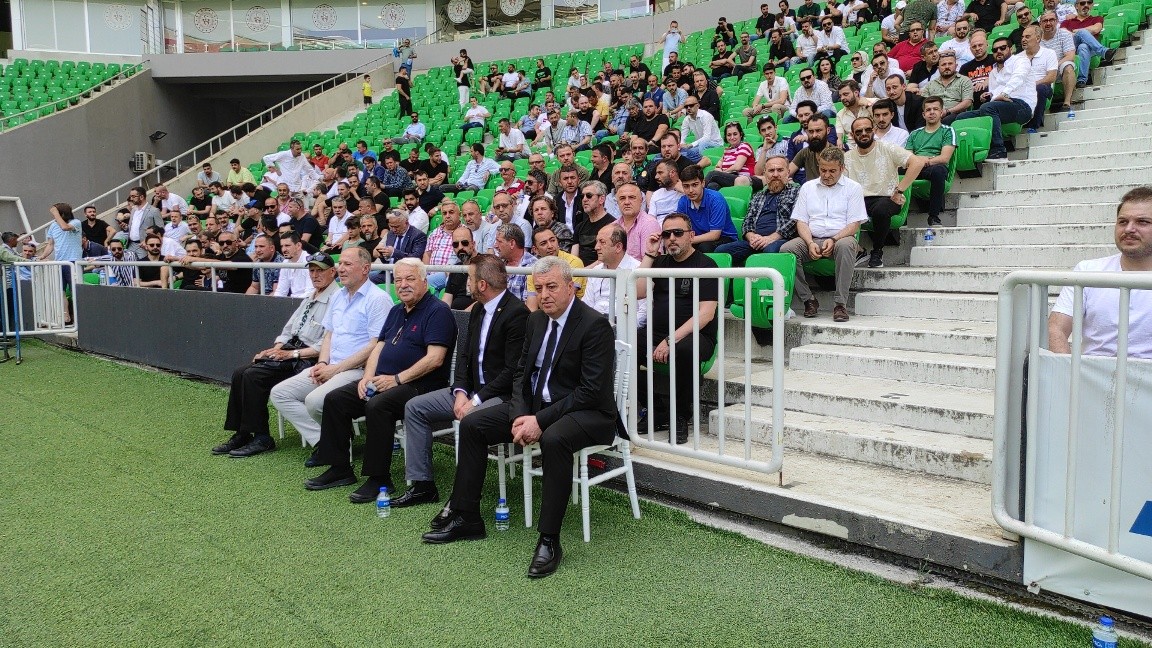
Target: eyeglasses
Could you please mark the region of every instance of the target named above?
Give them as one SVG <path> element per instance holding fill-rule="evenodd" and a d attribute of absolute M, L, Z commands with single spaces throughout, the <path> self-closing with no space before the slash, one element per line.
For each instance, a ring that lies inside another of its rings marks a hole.
<path fill-rule="evenodd" d="M 218 239 L 218 243 L 223 246 L 224 245 L 230 245 L 234 243 L 235 243 L 235 241 L 230 239 L 224 240 L 222 240 Z"/>
<path fill-rule="evenodd" d="M 823 23 L 822 26 L 826 28 L 834 26 L 832 25 L 834 24 L 830 22 L 828 23 Z"/>
<path fill-rule="evenodd" d="M 804 75 L 799 77 L 801 81 L 805 81 L 814 79 L 814 75 Z"/>
<path fill-rule="evenodd" d="M 666 240 L 670 239 L 674 237 L 678 238 L 684 236 L 687 230 L 680 228 L 674 228 L 676 229 L 663 230 L 660 235 L 662 239 Z"/>
<path fill-rule="evenodd" d="M 581 194 L 583 198 L 595 198 L 599 196 L 599 194 L 595 193 L 583 193 Z"/>
<path fill-rule="evenodd" d="M 1011 46 L 1007 45 L 1002 45 L 998 46 L 994 46 L 993 51 L 997 51 L 995 52 L 1009 50 Z"/>
<path fill-rule="evenodd" d="M 864 127 L 866 128 L 857 129 L 853 130 L 853 134 L 858 135 L 864 135 L 873 133 L 874 129 L 871 127 Z"/>
<path fill-rule="evenodd" d="M 884 66 L 886 62 L 887 61 L 877 61 L 873 63 L 872 62 L 872 67 L 876 68 L 880 68 Z"/>
<path fill-rule="evenodd" d="M 452 247 L 455 249 L 468 247 L 472 242 L 469 240 L 462 240 L 458 241 L 452 241 Z"/>
<path fill-rule="evenodd" d="M 516 170 L 513 168 L 502 168 L 499 170 L 503 173 L 504 172 L 513 172 Z"/>
<path fill-rule="evenodd" d="M 160 244 L 146 244 L 145 247 L 148 248 L 157 248 L 161 247 Z"/>
<path fill-rule="evenodd" d="M 683 105 L 687 108 L 689 108 L 698 107 L 699 103 L 686 103 Z"/>

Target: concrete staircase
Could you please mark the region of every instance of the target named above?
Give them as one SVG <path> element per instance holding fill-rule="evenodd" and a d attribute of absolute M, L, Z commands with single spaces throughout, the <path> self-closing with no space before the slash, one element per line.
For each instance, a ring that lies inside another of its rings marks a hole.
<path fill-rule="evenodd" d="M 1074 119 L 1049 115 L 1047 132 L 1019 138 L 1019 149 L 1006 164 L 986 165 L 982 179 L 956 181 L 934 244 L 923 245 L 924 214 L 914 215 L 902 243 L 911 250 L 884 255 L 908 266 L 856 270 L 851 321 L 837 324 L 830 319 L 831 295 L 819 294 L 823 312 L 815 319 L 794 318 L 788 322 L 785 379 L 785 460 L 783 476 L 770 478 L 713 468 L 738 480 L 740 491 L 714 503 L 767 519 L 967 570 L 1016 579 L 1022 554 L 1015 542 L 1003 538 L 990 516 L 996 293 L 1004 276 L 1015 269 L 1067 269 L 1081 260 L 1115 253 L 1111 222 L 1121 194 L 1152 179 L 1152 175 L 1152 52 L 1137 41 L 1120 64 L 1096 74 L 1106 83 L 1084 89 Z M 760 443 L 771 427 L 771 368 L 757 364 L 752 383 L 753 438 L 762 457 L 768 454 Z M 711 412 L 708 424 L 713 433 L 724 416 L 729 438 L 743 438 L 744 385 L 730 370 L 724 388 L 728 408 Z M 663 488 L 689 500 L 705 469 L 695 465 L 689 488 L 668 479 Z M 743 349 L 739 327 L 730 325 L 727 349 Z M 703 399 L 717 400 L 721 386 L 709 379 L 703 387 Z M 728 366 L 740 368 L 744 358 L 731 355 Z M 702 436 L 701 447 L 715 447 L 714 437 Z M 669 462 L 641 451 L 644 461 Z"/>

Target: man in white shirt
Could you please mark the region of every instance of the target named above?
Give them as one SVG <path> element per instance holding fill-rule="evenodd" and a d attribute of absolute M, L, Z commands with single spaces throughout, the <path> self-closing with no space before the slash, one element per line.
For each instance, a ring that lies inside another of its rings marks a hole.
<path fill-rule="evenodd" d="M 284 268 L 279 271 L 276 290 L 273 294 L 278 297 L 290 297 L 301 298 L 306 296 L 313 290 L 307 268 Z M 307 256 L 299 237 L 295 232 L 288 232 L 280 234 L 280 246 L 282 255 L 286 263 L 305 263 Z"/>
<path fill-rule="evenodd" d="M 1114 241 L 1120 253 L 1107 257 L 1082 261 L 1075 266 L 1074 271 L 1099 272 L 1152 272 L 1152 188 L 1144 186 L 1130 190 L 1121 199 L 1114 225 Z M 1119 289 L 1085 287 L 1083 291 L 1083 322 L 1081 351 L 1084 355 L 1115 356 L 1118 348 L 1119 306 Z M 1128 357 L 1152 359 L 1152 291 L 1134 290 L 1130 292 L 1128 343 Z M 1048 321 L 1049 349 L 1056 353 L 1071 353 L 1070 337 L 1073 333 L 1074 315 L 1074 289 L 1067 285 L 1061 291 Z"/>
<path fill-rule="evenodd" d="M 485 128 L 486 120 L 491 114 L 486 107 L 479 105 L 476 97 L 469 98 L 469 108 L 465 114 L 462 130 L 465 134 L 471 128 Z"/>
<path fill-rule="evenodd" d="M 510 63 L 507 68 L 507 71 L 501 77 L 501 82 L 504 96 L 514 100 L 516 97 L 516 89 L 521 81 L 521 77 L 518 73 L 514 64 Z"/>
<path fill-rule="evenodd" d="M 861 86 L 867 98 L 883 98 L 887 96 L 885 83 L 887 78 L 893 74 L 899 75 L 902 79 L 907 77 L 895 59 L 889 58 L 885 52 L 876 52 L 872 58 L 872 65 L 861 77 Z"/>
<path fill-rule="evenodd" d="M 181 243 L 190 235 L 190 230 L 187 224 L 183 220 L 183 215 L 178 211 L 172 211 L 170 217 L 170 222 L 164 226 L 164 237 L 172 240 Z"/>
<path fill-rule="evenodd" d="M 1026 125 L 1029 133 L 1034 133 L 1044 126 L 1044 114 L 1048 99 L 1053 95 L 1053 84 L 1057 78 L 1057 72 L 1060 62 L 1055 50 L 1041 46 L 1042 32 L 1040 25 L 1034 23 L 1024 28 L 1021 38 L 1022 50 L 1016 57 L 1025 57 L 1029 65 L 1032 80 L 1035 86 L 1036 98 L 1033 108 L 1032 118 Z M 1072 65 L 1070 59 L 1067 64 Z"/>
<path fill-rule="evenodd" d="M 795 43 L 795 49 L 798 56 L 803 59 L 810 65 L 812 65 L 819 51 L 819 47 L 818 38 L 814 31 L 811 19 L 804 19 L 802 22 L 801 32 L 798 36 Z"/>
<path fill-rule="evenodd" d="M 939 46 L 939 52 L 950 50 L 956 53 L 956 62 L 957 69 L 961 66 L 975 58 L 972 52 L 969 39 L 970 29 L 969 20 L 965 17 L 957 20 L 953 26 L 954 37 Z"/>
<path fill-rule="evenodd" d="M 471 159 L 466 165 L 462 174 L 456 183 L 440 185 L 439 189 L 446 193 L 456 193 L 467 190 L 477 191 L 485 187 L 490 176 L 499 172 L 499 165 L 493 160 L 485 157 L 485 148 L 483 144 L 477 143 L 471 146 Z"/>
<path fill-rule="evenodd" d="M 993 119 L 990 150 L 987 160 L 1007 159 L 1007 152 L 1001 128 L 1003 122 L 1025 124 L 1032 119 L 1037 102 L 1037 94 L 1030 61 L 1024 53 L 1013 56 L 1011 42 L 1007 37 L 996 38 L 993 47 L 993 55 L 995 62 L 988 78 L 988 90 L 983 94 L 984 104 L 977 110 L 964 112 L 957 116 L 957 120 L 988 115 Z"/>
<path fill-rule="evenodd" d="M 496 159 L 502 161 L 512 161 L 516 159 L 527 157 L 527 145 L 523 134 L 518 128 L 512 128 L 510 120 L 506 118 L 501 118 L 498 123 L 499 133 L 499 145 L 496 151 Z"/>
<path fill-rule="evenodd" d="M 615 270 L 619 269 L 632 270 L 640 266 L 640 261 L 626 253 L 628 234 L 621 225 L 614 223 L 600 229 L 597 234 L 595 246 L 597 261 L 586 267 L 590 270 L 594 269 Z M 611 278 L 589 277 L 581 300 L 605 316 L 614 316 L 622 320 L 626 313 L 626 301 L 623 287 L 618 285 L 614 291 L 615 280 Z M 643 330 L 646 326 L 646 301 L 644 297 L 645 282 L 637 279 L 637 327 Z"/>
<path fill-rule="evenodd" d="M 789 108 L 789 87 L 786 79 L 776 75 L 775 67 L 770 63 L 766 63 L 763 67 L 764 80 L 760 83 L 751 106 L 742 111 L 748 125 L 751 126 L 756 117 L 763 114 L 770 114 L 778 120 Z"/>
<path fill-rule="evenodd" d="M 694 97 L 690 97 L 685 103 L 686 115 L 681 127 L 681 154 L 688 149 L 694 149 L 702 156 L 705 149 L 722 146 L 723 142 L 718 126 L 714 117 L 706 111 L 700 109 L 699 101 Z M 690 144 L 687 140 L 690 135 L 695 138 Z"/>
<path fill-rule="evenodd" d="M 830 89 L 825 81 L 816 79 L 814 69 L 805 69 L 799 75 L 800 85 L 796 90 L 792 98 L 789 114 L 784 117 L 783 123 L 787 123 L 799 121 L 796 112 L 797 106 L 803 101 L 811 101 L 816 104 L 818 112 L 830 118 L 835 118 L 834 99 Z"/>
<path fill-rule="evenodd" d="M 316 168 L 302 152 L 301 141 L 293 139 L 290 143 L 289 151 L 281 151 L 263 156 L 263 162 L 268 167 L 276 167 L 280 182 L 286 183 L 292 192 L 298 192 L 310 190 L 319 180 L 320 175 Z"/>
<path fill-rule="evenodd" d="M 821 30 L 816 34 L 819 56 L 831 58 L 834 63 L 847 54 L 850 48 L 843 29 L 835 25 L 832 16 L 821 17 Z"/>
<path fill-rule="evenodd" d="M 1039 21 L 1042 31 L 1040 45 L 1045 49 L 1050 50 L 1057 56 L 1059 69 L 1057 75 L 1061 79 L 1064 93 L 1062 105 L 1062 109 L 1066 112 L 1072 111 L 1072 96 L 1077 86 L 1076 64 L 1077 50 L 1073 36 L 1070 31 L 1059 28 L 1057 13 L 1049 10 L 1042 14 Z"/>
<path fill-rule="evenodd" d="M 885 98 L 877 101 L 872 106 L 872 115 L 875 125 L 874 138 L 897 147 L 903 147 L 909 135 L 909 131 L 891 124 L 897 113 L 897 107 L 893 100 Z"/>
<path fill-rule="evenodd" d="M 650 194 L 648 207 L 646 211 L 661 223 L 666 216 L 677 211 L 677 207 L 684 194 L 680 183 L 678 167 L 674 161 L 665 159 L 656 165 L 655 178 L 660 187 Z"/>
<path fill-rule="evenodd" d="M 176 212 L 182 215 L 187 215 L 189 206 L 185 199 L 177 194 L 171 193 L 165 184 L 160 184 L 155 187 L 153 200 L 156 207 L 160 209 L 163 216 L 168 217 L 172 212 Z"/>
<path fill-rule="evenodd" d="M 800 189 L 791 215 L 797 226 L 797 237 L 784 244 L 779 251 L 794 254 L 797 258 L 794 292 L 804 303 L 804 317 L 812 318 L 818 314 L 819 304 L 808 285 L 803 264 L 816 259 L 829 258 L 835 261 L 835 305 L 833 311 L 833 321 L 846 322 L 850 318 L 846 309 L 857 253 L 857 244 L 855 238 L 861 223 L 868 220 L 862 186 L 844 175 L 844 153 L 837 147 L 827 147 L 818 154 L 820 179 L 808 180 Z"/>
<path fill-rule="evenodd" d="M 424 124 L 420 122 L 418 113 L 411 113 L 411 123 L 406 127 L 402 136 L 388 140 L 384 140 L 384 142 L 391 142 L 394 144 L 404 144 L 409 143 L 420 144 L 426 136 L 427 130 Z"/>

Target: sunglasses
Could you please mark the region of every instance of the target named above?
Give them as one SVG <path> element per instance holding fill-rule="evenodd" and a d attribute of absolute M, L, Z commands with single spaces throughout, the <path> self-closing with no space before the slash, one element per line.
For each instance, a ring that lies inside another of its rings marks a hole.
<path fill-rule="evenodd" d="M 684 103 L 685 107 L 688 108 L 698 107 L 699 103 Z"/>
<path fill-rule="evenodd" d="M 1077 1 L 1076 6 L 1092 6 L 1093 2 L 1078 2 Z"/>
<path fill-rule="evenodd" d="M 455 249 L 468 247 L 472 242 L 468 240 L 462 240 L 460 241 L 453 241 L 451 246 Z"/>
<path fill-rule="evenodd" d="M 331 258 L 324 254 L 315 254 L 307 257 L 307 262 L 312 262 L 331 263 Z"/>
<path fill-rule="evenodd" d="M 857 129 L 853 130 L 853 134 L 859 135 L 863 135 L 873 133 L 874 129 L 870 127 L 865 127 L 867 128 Z"/>
<path fill-rule="evenodd" d="M 232 240 L 218 240 L 218 243 L 223 246 L 224 245 L 230 245 L 236 242 Z"/>
<path fill-rule="evenodd" d="M 662 239 L 666 240 L 670 239 L 674 237 L 678 238 L 684 236 L 687 230 L 680 228 L 674 228 L 676 229 L 663 230 L 660 235 Z"/>
<path fill-rule="evenodd" d="M 599 196 L 599 194 L 593 193 L 583 193 L 581 194 L 583 198 L 595 198 Z"/>
<path fill-rule="evenodd" d="M 265 205 L 264 208 L 265 211 L 277 209 L 279 205 L 275 204 L 272 204 L 274 205 Z"/>
<path fill-rule="evenodd" d="M 806 76 L 801 76 L 799 77 L 801 81 L 805 81 L 814 79 L 814 75 L 804 75 Z"/>
<path fill-rule="evenodd" d="M 993 48 L 993 51 L 1000 51 L 1009 50 L 1011 46 L 1005 45 L 1000 45 L 1002 46 L 997 46 Z"/>

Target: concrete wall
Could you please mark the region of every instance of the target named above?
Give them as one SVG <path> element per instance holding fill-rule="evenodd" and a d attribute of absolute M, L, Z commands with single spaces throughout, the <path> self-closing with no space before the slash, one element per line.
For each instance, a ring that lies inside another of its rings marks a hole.
<path fill-rule="evenodd" d="M 353 50 L 262 52 L 183 54 L 154 54 L 149 57 L 154 78 L 163 81 L 202 81 L 207 77 L 218 80 L 260 80 L 292 78 L 321 80 L 350 70 L 378 68 L 392 61 L 391 51 L 380 49 Z M 373 83 L 377 87 L 385 87 L 378 83 Z"/>

